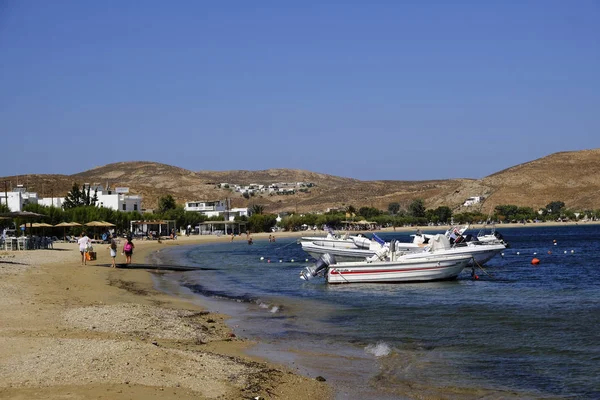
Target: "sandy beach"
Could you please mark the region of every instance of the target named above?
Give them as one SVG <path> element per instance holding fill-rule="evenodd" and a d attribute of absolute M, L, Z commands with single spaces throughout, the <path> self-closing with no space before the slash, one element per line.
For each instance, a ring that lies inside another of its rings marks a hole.
<path fill-rule="evenodd" d="M 95 244 L 98 259 L 81 267 L 77 244 L 56 243 L 53 250 L 0 252 L 0 398 L 23 399 L 141 399 L 200 398 L 239 399 L 244 398 L 329 399 L 332 395 L 328 385 L 313 378 L 300 376 L 282 366 L 269 364 L 243 354 L 243 350 L 253 343 L 235 337 L 225 322 L 226 316 L 206 312 L 189 300 L 170 297 L 155 290 L 149 273 L 142 269 L 134 270 L 109 268 L 110 258 L 107 245 Z M 150 252 L 169 246 L 231 239 L 206 236 L 158 242 L 137 241 L 132 262 L 142 262 Z M 117 262 L 123 262 L 125 258 L 118 253 Z"/>
<path fill-rule="evenodd" d="M 98 259 L 81 267 L 77 244 L 56 243 L 53 250 L 18 251 L 0 252 L 0 398 L 21 399 L 126 399 L 214 398 L 225 399 L 255 398 L 316 399 L 329 399 L 334 396 L 328 384 L 313 377 L 302 376 L 282 365 L 276 365 L 247 355 L 244 351 L 254 343 L 235 336 L 227 325 L 227 316 L 208 312 L 189 299 L 168 296 L 154 289 L 150 273 L 143 269 L 110 268 L 110 257 L 106 244 L 95 244 Z M 167 247 L 198 243 L 231 241 L 229 237 L 193 236 L 163 241 L 135 241 L 134 263 L 142 263 L 151 253 Z M 307 232 L 279 232 L 276 237 L 307 235 Z M 530 227 L 549 225 L 575 225 L 563 223 L 526 224 Z M 266 239 L 268 233 L 251 235 L 257 240 Z M 406 227 L 396 231 L 414 231 L 417 227 Z M 117 262 L 124 262 L 124 256 L 118 253 Z M 514 225 L 497 225 L 500 230 Z M 244 234 L 234 240 L 247 240 Z M 309 234 L 324 234 L 319 230 Z M 480 227 L 471 228 L 476 232 Z"/>

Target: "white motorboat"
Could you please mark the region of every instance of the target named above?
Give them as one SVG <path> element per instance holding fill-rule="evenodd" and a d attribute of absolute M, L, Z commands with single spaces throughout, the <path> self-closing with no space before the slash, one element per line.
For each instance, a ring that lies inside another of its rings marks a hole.
<path fill-rule="evenodd" d="M 314 266 L 305 268 L 300 275 L 301 280 L 309 280 L 316 276 L 323 275 L 328 283 L 332 284 L 341 283 L 357 283 L 362 282 L 383 283 L 406 282 L 422 282 L 455 279 L 468 264 L 472 257 L 466 255 L 446 256 L 448 255 L 426 254 L 418 258 L 406 258 L 370 261 L 336 262 L 334 256 L 327 254 L 320 258 Z"/>
<path fill-rule="evenodd" d="M 446 237 L 452 240 L 456 240 L 458 237 L 463 236 L 468 229 L 470 225 L 466 224 L 462 226 L 458 226 L 452 225 L 443 233 Z M 413 243 L 421 244 L 425 244 L 437 234 L 429 234 L 421 233 L 420 228 L 415 235 L 411 235 L 413 238 Z"/>
<path fill-rule="evenodd" d="M 396 258 L 400 257 L 415 258 L 421 257 L 425 253 L 433 253 L 451 255 L 467 255 L 472 256 L 475 263 L 482 265 L 507 248 L 504 242 L 497 241 L 481 242 L 473 239 L 471 235 L 458 236 L 453 240 L 452 230 L 449 235 L 448 230 L 445 234 L 429 235 L 424 243 L 419 236 L 415 236 L 414 243 L 406 243 L 394 241 L 388 244 L 373 234 L 373 241 L 362 237 L 360 244 L 352 248 L 345 245 L 334 246 L 330 243 L 306 242 L 301 243 L 303 250 L 316 259 L 325 254 L 332 254 L 338 262 L 360 261 L 377 255 L 382 260 L 393 253 Z M 456 231 L 464 233 L 467 227 Z M 363 248 L 368 241 L 369 247 Z"/>
<path fill-rule="evenodd" d="M 429 245 L 423 249 L 423 253 L 426 253 L 442 255 L 467 255 L 472 258 L 471 264 L 475 263 L 481 266 L 498 254 L 507 248 L 504 243 L 485 243 L 477 241 L 466 241 L 458 240 L 451 244 L 449 239 L 444 235 L 437 235 L 429 240 Z M 403 253 L 396 250 L 394 256 L 408 259 L 413 258 L 418 258 L 422 253 Z M 378 258 L 388 257 L 382 251 Z"/>
<path fill-rule="evenodd" d="M 301 241 L 300 243 L 304 251 L 316 259 L 325 254 L 331 254 L 335 256 L 338 261 L 352 261 L 361 260 L 372 256 L 380 249 L 388 244 L 384 241 L 374 234 L 372 239 L 360 236 L 350 236 L 348 241 L 317 240 L 311 241 Z M 424 244 L 396 242 L 396 249 L 405 253 L 423 251 Z"/>
<path fill-rule="evenodd" d="M 501 243 L 507 245 L 507 244 L 503 237 L 501 233 L 496 231 L 496 227 L 493 223 L 489 229 L 486 225 L 481 229 L 477 235 L 477 240 L 484 243 Z"/>

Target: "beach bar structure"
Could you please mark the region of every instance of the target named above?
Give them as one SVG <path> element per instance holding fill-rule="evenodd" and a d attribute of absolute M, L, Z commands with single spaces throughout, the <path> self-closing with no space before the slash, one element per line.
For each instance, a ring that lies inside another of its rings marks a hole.
<path fill-rule="evenodd" d="M 176 232 L 176 220 L 133 220 L 130 224 L 130 230 L 133 234 L 135 238 L 141 236 L 141 237 L 148 236 L 149 232 L 153 232 L 153 236 L 155 235 L 158 237 L 171 235 L 169 234 L 173 228 Z"/>
<path fill-rule="evenodd" d="M 227 235 L 231 233 L 236 233 L 238 234 L 246 231 L 246 226 L 247 222 L 243 221 L 206 221 L 201 223 L 197 226 L 200 235 L 215 234 L 223 234 Z"/>

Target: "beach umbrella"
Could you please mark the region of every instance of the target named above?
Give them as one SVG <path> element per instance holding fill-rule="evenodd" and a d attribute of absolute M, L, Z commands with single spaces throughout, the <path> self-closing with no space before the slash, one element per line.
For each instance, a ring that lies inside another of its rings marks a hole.
<path fill-rule="evenodd" d="M 0 218 L 7 219 L 21 218 L 26 219 L 34 219 L 44 217 L 47 215 L 26 211 L 16 211 L 14 212 L 8 212 L 0 213 Z M 30 221 L 30 229 L 32 224 Z"/>
<path fill-rule="evenodd" d="M 69 227 L 80 226 L 82 225 L 76 222 L 62 222 L 53 226 L 58 227 Z"/>
<path fill-rule="evenodd" d="M 115 227 L 116 225 L 106 221 L 99 221 L 101 222 L 105 225 L 102 226 L 109 227 Z"/>
<path fill-rule="evenodd" d="M 67 238 L 66 237 L 66 228 L 69 227 L 81 226 L 82 225 L 76 222 L 62 222 L 60 223 L 55 225 L 55 227 L 63 227 L 63 239 Z"/>
<path fill-rule="evenodd" d="M 86 223 L 83 225 L 90 227 L 100 227 L 105 226 L 103 222 L 99 221 L 93 221 Z"/>
<path fill-rule="evenodd" d="M 108 225 L 104 225 L 107 223 L 100 221 L 93 221 L 86 223 L 83 225 L 90 227 L 95 227 L 93 228 L 100 227 L 105 227 Z M 96 233 L 94 230 L 94 234 Z"/>

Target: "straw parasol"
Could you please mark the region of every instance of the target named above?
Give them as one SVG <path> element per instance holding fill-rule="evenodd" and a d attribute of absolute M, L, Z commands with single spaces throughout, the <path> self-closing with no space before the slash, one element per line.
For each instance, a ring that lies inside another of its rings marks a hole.
<path fill-rule="evenodd" d="M 93 221 L 86 223 L 83 225 L 90 227 L 101 227 L 105 226 L 103 222 L 99 221 Z"/>
<path fill-rule="evenodd" d="M 60 223 L 55 225 L 55 227 L 63 227 L 63 239 L 66 238 L 66 228 L 69 227 L 81 226 L 82 225 L 76 222 L 62 222 Z"/>
<path fill-rule="evenodd" d="M 8 212 L 0 213 L 0 218 L 5 219 L 23 218 L 26 219 L 34 219 L 44 217 L 47 215 L 26 211 L 15 211 L 13 212 Z M 31 227 L 32 223 L 30 222 L 29 224 L 31 229 Z"/>
<path fill-rule="evenodd" d="M 69 227 L 80 226 L 82 225 L 76 222 L 62 222 L 60 223 L 55 225 L 55 227 Z"/>

